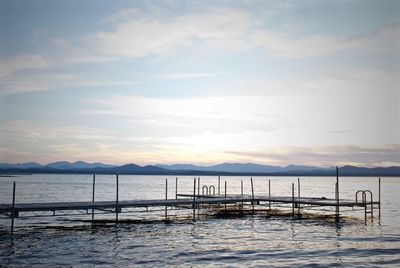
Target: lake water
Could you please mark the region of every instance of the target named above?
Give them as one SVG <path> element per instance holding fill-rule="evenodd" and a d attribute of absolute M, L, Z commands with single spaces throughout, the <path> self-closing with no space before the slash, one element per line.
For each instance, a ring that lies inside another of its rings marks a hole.
<path fill-rule="evenodd" d="M 335 223 L 315 219 L 301 220 L 274 217 L 270 218 L 261 215 L 232 218 L 205 218 L 192 222 L 188 220 L 165 223 L 161 221 L 143 224 L 135 223 L 124 223 L 114 226 L 92 227 L 86 223 L 69 221 L 68 219 L 89 219 L 90 215 L 84 216 L 22 218 L 16 219 L 15 235 L 10 239 L 9 233 L 10 219 L 0 219 L 0 266 L 103 266 L 108 267 L 145 266 L 152 267 L 175 266 L 199 266 L 282 267 L 286 266 L 297 267 L 321 266 L 344 267 L 400 267 L 400 178 L 382 178 L 382 218 L 364 223 L 363 212 L 343 212 L 357 218 Z M 16 177 L 0 177 L 0 203 L 10 203 L 12 196 L 12 182 L 17 181 L 16 202 L 91 201 L 92 189 L 92 177 L 88 175 L 52 175 L 23 175 Z M 175 177 L 119 175 L 119 200 L 165 198 L 165 178 L 169 179 L 169 197 L 175 196 Z M 302 196 L 324 197 L 333 198 L 335 178 L 323 177 L 301 177 L 301 188 Z M 253 177 L 256 194 L 266 194 L 268 190 L 268 179 L 271 180 L 272 195 L 291 195 L 291 183 L 296 182 L 298 178 L 280 177 Z M 377 178 L 341 178 L 340 194 L 342 198 L 354 199 L 355 192 L 360 189 L 371 189 L 377 199 Z M 96 200 L 115 200 L 115 176 L 105 175 L 97 175 L 96 180 Z M 250 193 L 250 181 L 248 177 L 221 177 L 222 184 L 227 179 L 228 193 L 240 193 L 240 181 L 244 180 L 244 193 Z M 193 191 L 193 177 L 179 177 L 178 192 L 189 193 Z M 217 186 L 217 177 L 201 177 L 201 184 Z M 131 214 L 121 214 L 120 219 L 131 218 Z M 96 218 L 105 218 L 109 215 L 96 215 Z"/>

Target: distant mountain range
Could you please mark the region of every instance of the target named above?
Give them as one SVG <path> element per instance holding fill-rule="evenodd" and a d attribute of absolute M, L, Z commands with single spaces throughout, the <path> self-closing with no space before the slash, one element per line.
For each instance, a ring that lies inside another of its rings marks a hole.
<path fill-rule="evenodd" d="M 264 165 L 249 163 L 225 163 L 211 166 L 199 166 L 187 164 L 163 165 L 157 165 L 155 166 L 170 170 L 187 170 L 206 171 L 223 172 L 256 173 L 268 173 L 283 172 L 300 171 L 325 170 L 334 170 L 334 168 L 322 168 L 310 166 L 303 166 L 289 165 L 285 167 L 277 166 Z"/>
<path fill-rule="evenodd" d="M 100 163 L 89 163 L 82 161 L 77 161 L 72 163 L 65 161 L 57 161 L 59 162 L 54 162 L 44 165 L 39 164 L 35 162 L 21 163 L 16 164 L 0 163 L 0 170 L 5 169 L 17 168 L 20 169 L 44 168 L 58 169 L 62 170 L 75 169 L 83 169 L 88 168 L 86 169 L 102 167 L 104 168 L 115 167 L 115 165 L 112 165 Z"/>
<path fill-rule="evenodd" d="M 100 163 L 89 163 L 82 161 L 72 162 L 60 161 L 42 165 L 34 162 L 14 164 L 0 163 L 0 174 L 13 173 L 74 173 L 87 174 L 91 173 L 104 174 L 113 174 L 117 173 L 122 174 L 159 175 L 229 175 L 233 176 L 238 175 L 257 175 L 280 176 L 335 176 L 335 167 L 325 168 L 310 166 L 304 166 L 290 165 L 283 167 L 279 166 L 263 165 L 251 163 L 226 163 L 210 166 L 200 166 L 188 164 L 162 165 L 151 165 L 141 166 L 134 164 L 128 164 L 120 166 Z M 349 166 L 340 167 L 340 176 L 400 176 L 400 167 L 393 166 L 391 167 L 380 167 L 372 168 Z"/>

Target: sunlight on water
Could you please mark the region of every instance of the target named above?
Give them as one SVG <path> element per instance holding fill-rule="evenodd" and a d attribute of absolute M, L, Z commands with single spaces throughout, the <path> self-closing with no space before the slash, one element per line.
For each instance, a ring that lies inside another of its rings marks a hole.
<path fill-rule="evenodd" d="M 208 218 L 197 221 L 152 222 L 145 224 L 131 224 L 123 223 L 118 226 L 94 227 L 78 222 L 64 221 L 69 218 L 80 218 L 76 216 L 17 219 L 15 236 L 11 239 L 8 235 L 10 220 L 0 219 L 0 263 L 5 265 L 28 266 L 113 265 L 118 267 L 133 265 L 154 267 L 167 265 L 212 266 L 267 266 L 271 267 L 294 266 L 363 266 L 400 266 L 400 219 L 398 193 L 400 186 L 400 178 L 382 178 L 382 216 L 381 225 L 377 219 L 365 225 L 362 220 L 345 221 L 340 224 L 318 220 L 294 220 L 287 218 L 266 218 L 262 216 L 217 219 Z M 84 201 L 91 201 L 92 177 L 88 175 L 26 175 L 17 177 L 0 177 L 0 203 L 11 203 L 12 180 L 17 182 L 17 202 Z M 160 198 L 165 198 L 165 177 L 157 176 L 128 176 L 120 176 L 120 200 Z M 333 197 L 334 178 L 309 178 L 301 178 L 302 196 L 325 197 Z M 291 195 L 291 182 L 296 182 L 297 178 L 279 177 L 268 178 L 255 176 L 254 181 L 256 194 L 268 194 L 268 179 L 271 179 L 272 195 Z M 341 198 L 354 199 L 354 192 L 359 189 L 371 189 L 377 199 L 377 178 L 341 178 Z M 115 200 L 115 176 L 99 175 L 96 179 L 96 200 Z M 245 194 L 250 192 L 249 178 L 241 177 L 226 178 L 222 176 L 221 181 L 228 180 L 228 193 L 240 193 L 240 180 L 244 181 Z M 190 193 L 193 189 L 193 177 L 180 177 L 178 187 L 179 193 Z M 217 177 L 201 177 L 202 184 L 217 186 Z M 175 197 L 175 177 L 169 177 L 169 197 Z M 349 213 L 362 219 L 362 213 Z M 130 218 L 125 214 L 121 214 L 121 218 Z"/>

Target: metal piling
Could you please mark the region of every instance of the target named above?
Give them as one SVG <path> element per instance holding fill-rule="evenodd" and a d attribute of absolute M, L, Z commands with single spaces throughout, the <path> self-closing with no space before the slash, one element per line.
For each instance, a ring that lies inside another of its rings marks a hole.
<path fill-rule="evenodd" d="M 95 201 L 95 174 L 93 174 L 92 192 L 92 203 L 96 202 Z M 94 217 L 94 208 L 92 208 L 91 215 L 92 223 L 93 225 Z"/>
<path fill-rule="evenodd" d="M 294 183 L 292 183 L 292 215 L 294 219 L 295 217 L 295 202 L 294 187 Z"/>
<path fill-rule="evenodd" d="M 165 200 L 169 199 L 168 198 L 168 179 L 165 179 Z M 167 212 L 167 205 L 165 205 L 165 220 L 167 220 L 168 213 Z"/>
<path fill-rule="evenodd" d="M 252 203 L 251 201 L 252 205 L 252 212 L 254 215 L 254 191 L 253 180 L 251 176 L 250 181 L 251 179 L 251 184 L 252 198 Z"/>
<path fill-rule="evenodd" d="M 12 203 L 11 220 L 11 225 L 10 236 L 14 235 L 13 234 L 14 228 L 14 219 L 16 215 L 15 207 L 15 203 L 16 187 L 16 183 L 14 180 L 13 184 L 13 188 Z"/>
<path fill-rule="evenodd" d="M 118 219 L 119 221 L 118 217 L 119 211 L 119 176 L 117 172 L 116 177 L 116 224 L 118 224 Z"/>

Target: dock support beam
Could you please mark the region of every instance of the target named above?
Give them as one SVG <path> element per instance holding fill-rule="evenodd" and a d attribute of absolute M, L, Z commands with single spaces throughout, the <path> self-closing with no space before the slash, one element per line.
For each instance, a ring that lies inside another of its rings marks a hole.
<path fill-rule="evenodd" d="M 169 199 L 168 198 L 168 179 L 165 179 L 165 200 Z M 165 220 L 167 220 L 167 215 L 168 217 L 167 210 L 167 204 L 165 207 Z"/>
<path fill-rule="evenodd" d="M 196 193 L 196 178 L 194 178 L 193 189 L 193 206 L 192 204 L 193 212 L 193 221 L 197 220 L 196 219 L 196 215 L 195 211 L 196 207 L 195 203 Z"/>
<path fill-rule="evenodd" d="M 11 227 L 10 236 L 14 235 L 13 234 L 14 228 L 14 219 L 16 214 L 15 209 L 15 200 L 16 188 L 16 184 L 14 180 L 13 184 L 13 188 L 12 203 L 11 220 Z"/>
<path fill-rule="evenodd" d="M 218 195 L 220 195 L 220 176 L 218 176 Z"/>
<path fill-rule="evenodd" d="M 301 192 L 300 179 L 299 177 L 297 181 L 298 195 L 298 201 L 297 205 L 298 209 L 298 214 L 300 214 L 300 208 L 301 210 L 300 204 Z"/>
<path fill-rule="evenodd" d="M 116 224 L 118 224 L 118 220 L 119 208 L 119 175 L 117 172 L 116 177 Z"/>
<path fill-rule="evenodd" d="M 292 183 L 292 216 L 294 220 L 295 217 L 295 202 L 294 187 L 294 183 Z"/>
<path fill-rule="evenodd" d="M 178 199 L 178 177 L 176 177 L 175 184 L 175 199 Z"/>
<path fill-rule="evenodd" d="M 243 181 L 242 179 L 241 182 L 241 195 L 243 199 L 244 194 Z M 243 205 L 244 204 L 242 201 L 240 208 L 241 211 L 243 207 Z"/>
<path fill-rule="evenodd" d="M 378 207 L 378 217 L 380 221 L 381 217 L 381 179 L 379 176 L 378 185 L 378 196 L 379 200 Z"/>
<path fill-rule="evenodd" d="M 253 180 L 251 176 L 250 181 L 251 179 L 251 184 L 252 198 L 252 212 L 254 215 L 254 191 Z"/>
<path fill-rule="evenodd" d="M 96 202 L 95 201 L 95 174 L 93 174 L 92 192 L 92 203 Z M 94 208 L 92 208 L 91 215 L 92 223 L 93 225 L 94 217 Z"/>
<path fill-rule="evenodd" d="M 339 209 L 340 205 L 339 207 L 339 169 L 337 165 L 336 168 L 336 218 L 339 219 L 340 212 Z"/>
<path fill-rule="evenodd" d="M 268 194 L 270 200 L 271 197 L 271 182 L 269 179 L 268 186 Z M 271 201 L 269 201 L 269 210 L 271 210 Z"/>
<path fill-rule="evenodd" d="M 224 184 L 224 196 L 225 200 L 226 200 L 227 194 L 227 181 L 225 181 Z M 226 202 L 225 203 L 225 211 L 227 207 L 227 206 Z"/>

